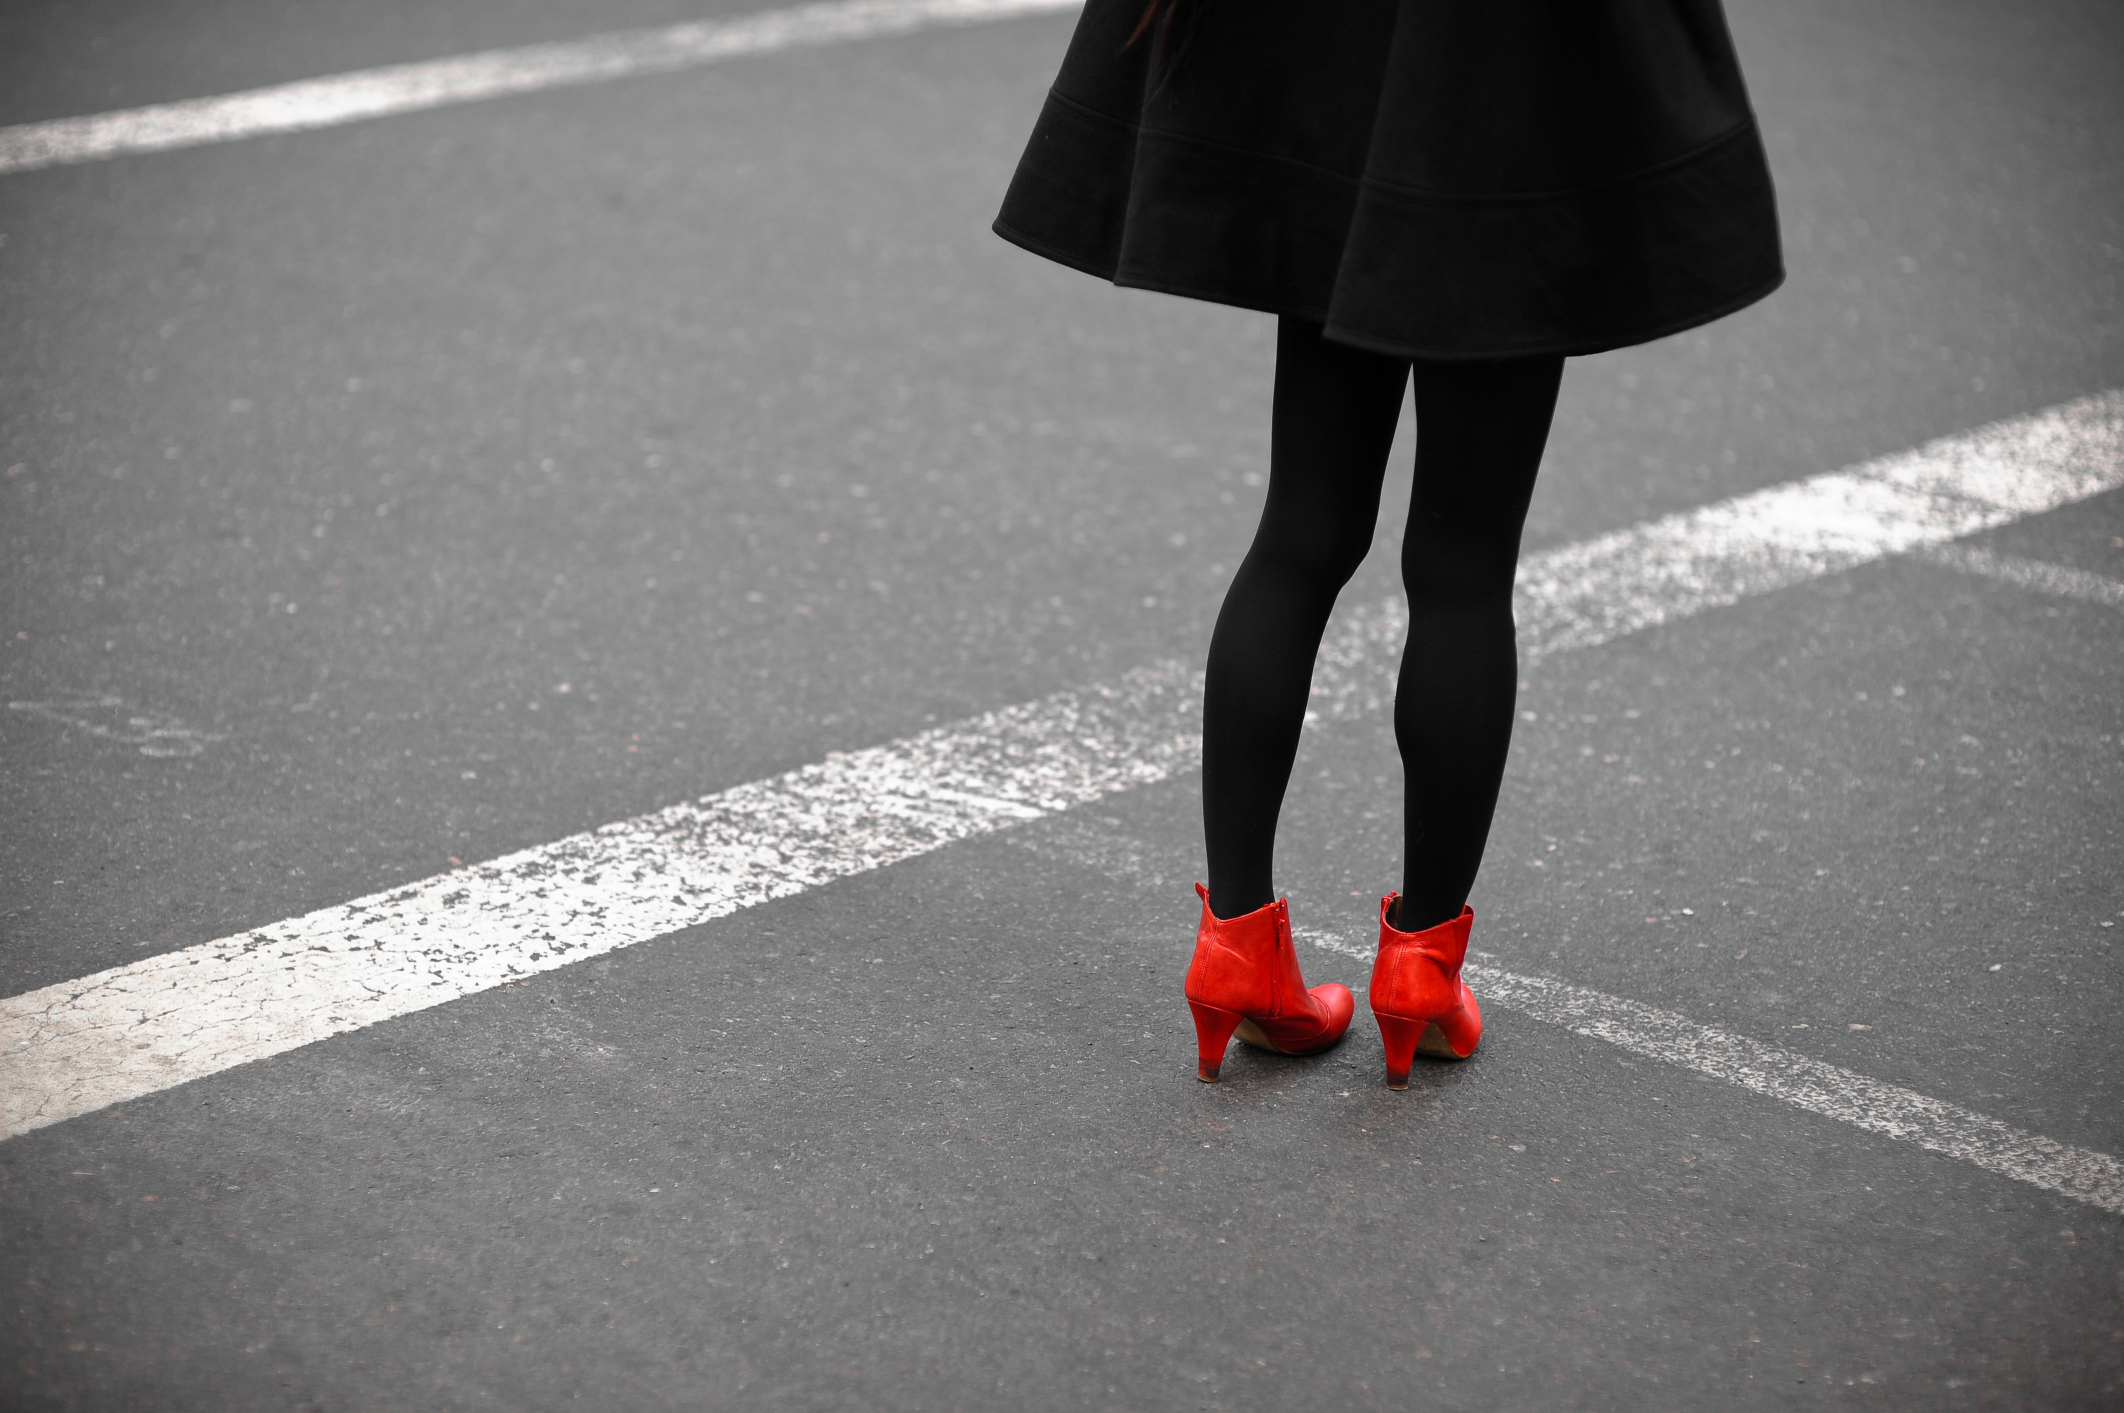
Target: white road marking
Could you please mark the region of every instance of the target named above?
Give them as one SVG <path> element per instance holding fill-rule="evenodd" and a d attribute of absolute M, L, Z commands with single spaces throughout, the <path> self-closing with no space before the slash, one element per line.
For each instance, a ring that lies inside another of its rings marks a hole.
<path fill-rule="evenodd" d="M 2053 563 L 1994 552 L 1968 545 L 1934 545 L 1918 552 L 1918 556 L 1926 561 L 2037 592 L 2115 607 L 2124 607 L 2124 581 Z"/>
<path fill-rule="evenodd" d="M 1933 1151 L 2108 1211 L 2124 1215 L 2124 1162 L 2109 1154 L 2065 1144 L 2009 1126 L 1988 1116 L 1778 1046 L 1699 1024 L 1679 1014 L 1558 980 L 1470 962 L 1462 973 L 1484 1005 L 1497 1004 L 1645 1057 L 1686 1068 L 1812 1112 Z M 1375 948 L 1313 929 L 1294 929 L 1297 935 L 1319 947 L 1371 962 Z"/>
<path fill-rule="evenodd" d="M 1523 659 L 1605 643 L 1613 638 L 1893 555 L 1939 545 L 2124 486 L 2124 392 L 2110 391 L 1924 444 L 1919 448 L 1678 513 L 1525 558 L 1514 593 Z M 1391 703 L 1398 647 L 1406 630 L 1405 607 L 1397 600 L 1341 619 L 1322 648 L 1323 675 L 1315 684 L 1316 709 L 1328 716 L 1370 713 Z"/>
<path fill-rule="evenodd" d="M 8 708 L 52 721 L 95 738 L 133 745 L 142 754 L 153 757 L 189 757 L 201 754 L 208 743 L 222 737 L 187 726 L 166 715 L 130 711 L 120 697 L 103 694 L 81 694 L 54 700 L 8 702 Z"/>
<path fill-rule="evenodd" d="M 230 94 L 0 128 L 0 174 L 312 129 L 535 91 L 688 69 L 750 55 L 1077 8 L 1082 0 L 830 0 L 736 18 L 598 35 L 568 42 L 530 45 L 315 78 Z"/>
<path fill-rule="evenodd" d="M 1112 685 L 1068 691 L 821 763 L 283 922 L 0 1001 L 0 1119 L 7 1137 L 719 917 L 1177 774 L 1195 766 L 1200 673 L 1184 662 L 1139 668 Z M 1527 558 L 1515 600 L 1528 656 L 1588 646 L 1759 593 L 2068 504 L 2124 484 L 2124 393 L 2111 392 L 1930 443 L 1915 451 L 1751 494 Z M 1344 616 L 1331 634 L 1314 687 L 1328 713 L 1344 717 L 1386 703 L 1402 612 L 1374 605 Z"/>
<path fill-rule="evenodd" d="M 1191 768 L 1197 749 L 1198 675 L 1180 663 L 1135 670 L 1115 685 L 1061 693 L 874 748 L 850 752 L 771 778 L 252 931 L 0 1000 L 0 1117 L 6 1137 L 792 895 Z"/>

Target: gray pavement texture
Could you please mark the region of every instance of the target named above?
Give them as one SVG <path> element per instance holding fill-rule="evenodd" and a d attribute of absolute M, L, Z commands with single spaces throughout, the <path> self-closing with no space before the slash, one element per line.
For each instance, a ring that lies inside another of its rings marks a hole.
<path fill-rule="evenodd" d="M 0 711 L 0 986 L 14 995 L 1163 658 L 1197 656 L 1261 495 L 1272 328 L 1259 316 L 1104 288 L 1003 245 L 985 229 L 1070 27 L 1062 16 L 753 59 L 718 68 L 0 180 L 0 685 L 8 702 L 101 701 L 108 734 Z M 19 1408 L 1598 1408 L 1811 1407 L 2094 1409 L 2124 1405 L 2124 1222 L 2111 1215 L 1495 1009 L 1479 1057 L 1388 1093 L 1368 1017 L 1339 1051 L 1307 1062 L 1236 1052 L 1220 1087 L 1196 1085 L 1179 982 L 1191 939 L 1199 797 L 1186 777 L 0 1144 L 0 1403 Z M 2120 612 L 1890 560 L 1533 668 L 1510 775 L 1478 895 L 1478 951 L 1794 1048 L 2083 1147 L 2122 1152 Z M 1793 279 L 1770 303 L 1696 334 L 1572 364 L 1527 544 L 1554 545 L 2124 383 L 2124 11 L 2108 3 L 1734 1 L 1730 9 L 1778 174 Z M 0 11 L 0 122 L 55 116 L 720 11 L 675 0 L 494 0 L 434 7 L 101 2 Z M 1390 726 L 1362 719 L 1308 737 L 1279 860 L 1298 921 L 1360 938 L 1397 858 Z M 2124 497 L 2113 494 L 1979 537 L 1986 548 L 2124 576 Z M 1362 964 L 1314 951 L 1309 976 L 1363 984 Z M 196 754 L 143 755 L 136 715 L 168 733 Z M 1351 595 L 1385 596 L 1394 557 L 1376 553 Z"/>

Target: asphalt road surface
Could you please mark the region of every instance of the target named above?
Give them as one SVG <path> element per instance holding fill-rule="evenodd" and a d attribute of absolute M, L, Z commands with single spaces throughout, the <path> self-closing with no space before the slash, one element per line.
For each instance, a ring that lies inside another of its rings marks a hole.
<path fill-rule="evenodd" d="M 0 1141 L 0 1402 L 18 1408 L 2114 1408 L 2124 1402 L 2124 1188 L 2067 1190 L 2026 1173 L 2124 1154 L 2124 808 L 2124 490 L 2001 518 L 1942 554 L 1880 554 L 1531 661 L 1474 935 L 1489 970 L 1681 1028 L 1649 1049 L 1525 1004 L 1492 1004 L 1479 1056 L 1387 1092 L 1372 1022 L 1312 1061 L 1235 1052 L 1219 1087 L 1197 1085 L 1181 995 L 1200 870 L 1195 776 L 1119 754 L 1092 802 L 1002 815 L 878 866 L 829 870 L 558 968 L 492 980 L 178 1083 L 148 1083 Z M 834 760 L 900 760 L 910 741 L 1199 655 L 1261 497 L 1273 329 L 1265 317 L 1104 287 L 1006 246 L 986 229 L 1072 23 L 1059 12 L 841 42 L 330 127 L 0 174 L 0 914 L 0 998 L 29 998 L 426 880 Z M 1571 364 L 1526 548 L 1544 553 L 2124 387 L 2124 11 L 2103 2 L 1736 0 L 1730 10 L 1778 178 L 1792 280 L 1769 302 L 1701 332 Z M 0 12 L 0 124 L 29 124 L 460 53 L 743 12 L 677 0 L 486 0 L 454 6 L 95 2 Z M 1278 859 L 1313 979 L 1363 984 L 1373 903 L 1396 876 L 1397 771 L 1383 711 L 1323 712 L 1300 757 Z M 2020 1157 L 1962 1151 L 1700 1059 L 1717 1037 L 2003 1124 Z M 1391 599 L 1394 493 L 1351 604 Z M 44 1081 L 1 1054 L 11 1101 Z"/>

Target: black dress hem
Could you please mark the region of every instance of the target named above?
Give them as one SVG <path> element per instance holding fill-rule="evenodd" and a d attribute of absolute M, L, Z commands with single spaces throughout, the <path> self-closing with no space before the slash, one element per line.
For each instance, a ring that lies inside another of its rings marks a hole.
<path fill-rule="evenodd" d="M 1429 362 L 1491 362 L 1524 358 L 1589 356 L 1655 341 L 1697 328 L 1748 307 L 1773 293 L 1785 280 L 1782 270 L 1757 287 L 1740 293 L 1724 304 L 1698 309 L 1663 324 L 1615 333 L 1599 338 L 1514 347 L 1494 346 L 1475 353 L 1459 349 L 1426 349 L 1388 341 L 1329 323 L 1323 333 L 1330 340 L 1385 355 Z"/>
<path fill-rule="evenodd" d="M 1324 308 L 1234 299 L 1221 293 L 1168 282 L 1117 279 L 1114 271 L 1018 230 L 999 218 L 991 228 L 997 236 L 1035 255 L 1124 288 L 1201 301 L 1320 324 L 1327 339 L 1372 352 L 1413 361 L 1446 362 L 1503 361 L 1522 358 L 1587 356 L 1666 338 L 1734 313 L 1770 295 L 1785 279 L 1782 270 L 1754 288 L 1739 293 L 1723 307 L 1712 307 L 1664 324 L 1625 332 L 1605 341 L 1589 340 L 1471 352 L 1456 348 L 1428 348 L 1385 340 L 1327 322 Z"/>
<path fill-rule="evenodd" d="M 1415 359 L 1468 360 L 1586 354 L 1648 341 L 1712 321 L 1764 297 L 1784 280 L 1773 189 L 1758 127 L 1733 79 L 1722 122 L 1654 159 L 1603 171 L 1596 155 L 1555 167 L 1564 180 L 1521 189 L 1481 182 L 1481 166 L 1464 168 L 1471 181 L 1413 184 L 1395 177 L 1427 168 L 1305 135 L 1299 118 L 1273 128 L 1274 144 L 1246 137 L 1265 130 L 1234 114 L 1231 141 L 1221 141 L 1214 106 L 1249 90 L 1204 68 L 1186 105 L 1144 96 L 1144 112 L 1128 119 L 1059 80 L 1045 104 L 994 226 L 997 235 L 1045 258 L 1123 286 L 1310 320 L 1339 342 Z M 1104 57 L 1065 69 L 1063 78 L 1109 97 L 1126 97 L 1138 82 Z M 1126 18 L 1119 0 L 1106 0 L 1079 31 L 1088 55 L 1101 53 L 1092 20 Z M 1292 82 L 1323 84 L 1333 75 L 1298 68 Z M 1638 144 L 1648 159 L 1660 144 Z"/>

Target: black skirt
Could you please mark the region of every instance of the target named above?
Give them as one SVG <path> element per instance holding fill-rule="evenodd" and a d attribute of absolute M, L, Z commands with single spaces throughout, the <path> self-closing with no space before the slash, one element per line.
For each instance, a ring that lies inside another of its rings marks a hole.
<path fill-rule="evenodd" d="M 1410 358 L 1462 359 L 1589 353 L 1652 339 L 1713 320 L 1767 295 L 1783 278 L 1772 181 L 1719 0 L 1196 0 L 1166 79 L 1150 39 L 1127 48 L 1144 0 L 1089 0 L 994 228 L 998 234 L 1038 254 L 1125 285 L 1306 318 L 1340 341 Z"/>

